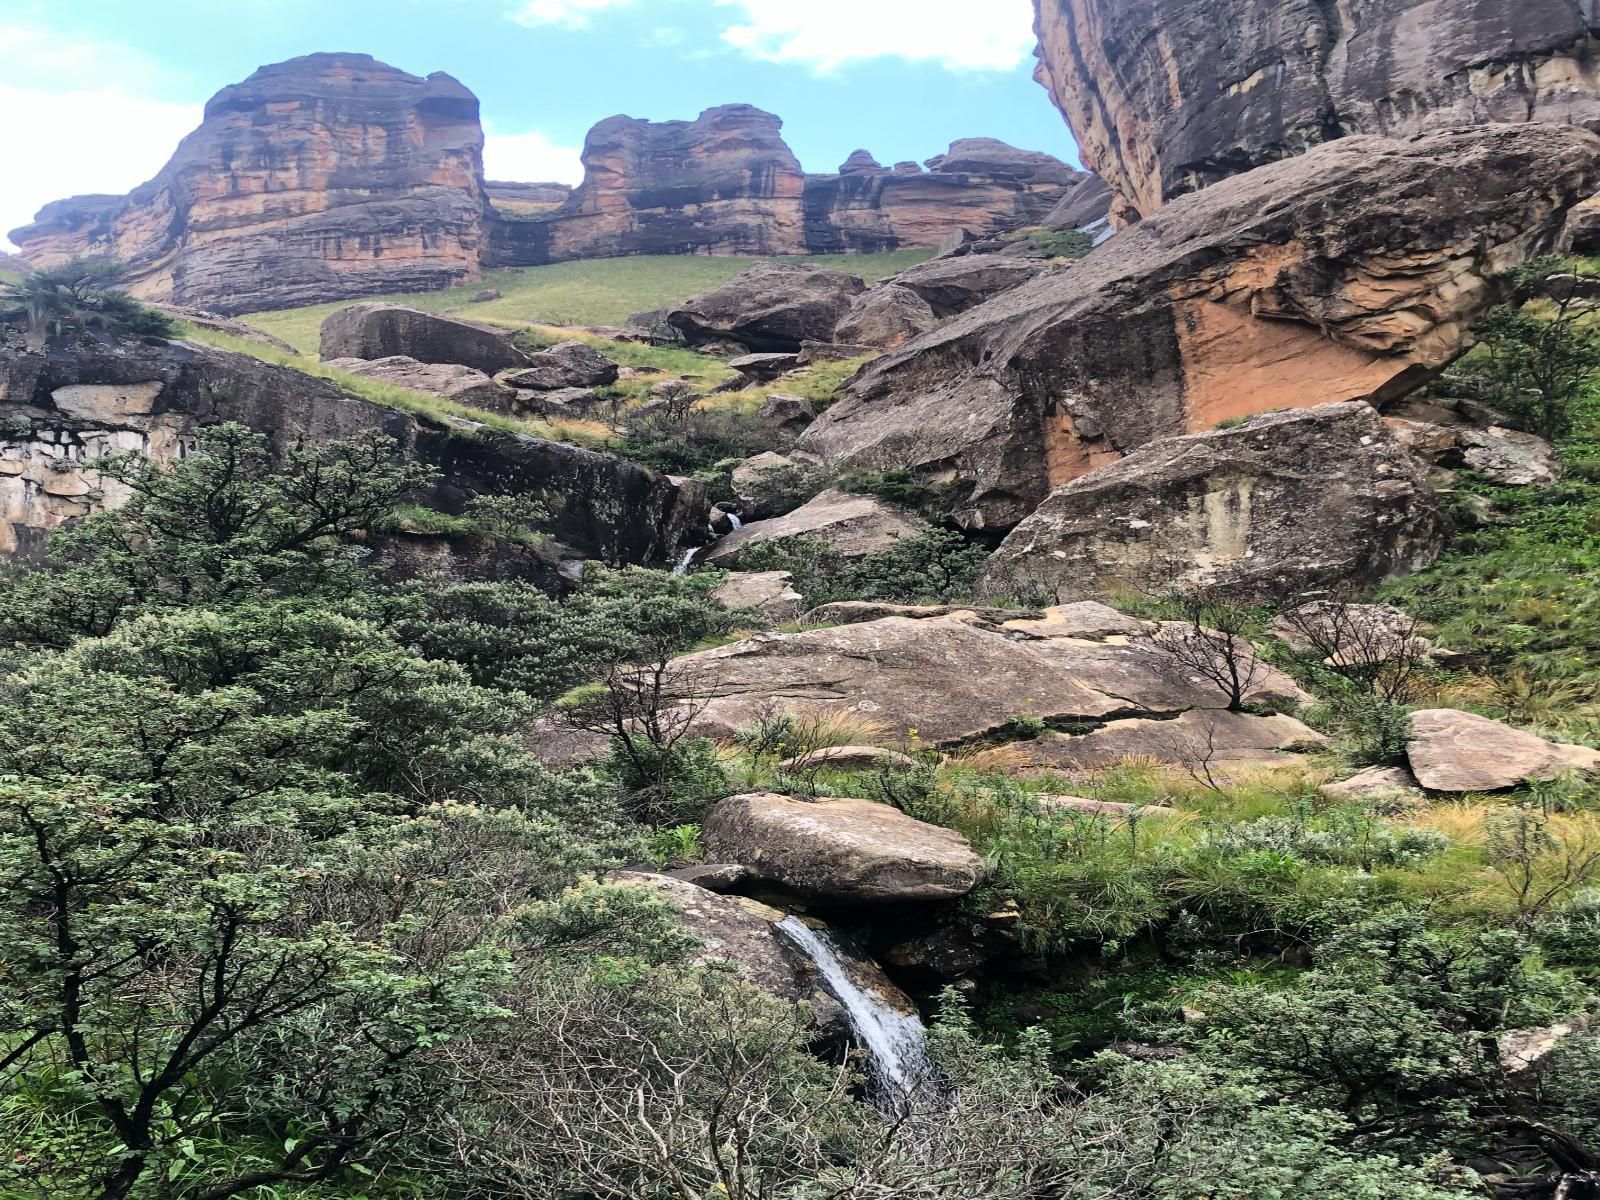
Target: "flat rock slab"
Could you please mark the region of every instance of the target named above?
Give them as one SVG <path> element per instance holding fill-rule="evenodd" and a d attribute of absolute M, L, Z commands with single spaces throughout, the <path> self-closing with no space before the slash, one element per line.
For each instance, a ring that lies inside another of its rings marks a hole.
<path fill-rule="evenodd" d="M 805 537 L 825 541 L 836 554 L 846 558 L 858 558 L 890 548 L 896 541 L 928 532 L 931 527 L 916 515 L 873 496 L 860 496 L 829 489 L 786 516 L 751 523 L 719 540 L 704 554 L 703 561 L 719 567 L 735 567 L 743 550 L 751 543 L 791 537 Z"/>
<path fill-rule="evenodd" d="M 801 594 L 794 589 L 792 574 L 786 571 L 746 572 L 733 571 L 712 591 L 712 598 L 730 609 L 753 611 L 772 624 L 780 624 L 798 619 L 803 601 Z"/>
<path fill-rule="evenodd" d="M 325 360 L 341 358 L 377 359 L 402 355 L 424 363 L 463 365 L 491 375 L 527 363 L 527 356 L 512 344 L 512 331 L 450 318 L 396 304 L 360 303 L 336 310 L 323 320 L 320 333 L 320 357 Z"/>
<path fill-rule="evenodd" d="M 391 356 L 377 359 L 343 358 L 328 360 L 327 365 L 357 376 L 374 379 L 392 385 L 439 396 L 452 402 L 496 412 L 508 412 L 515 400 L 515 392 L 497 383 L 481 370 L 455 364 L 424 363 L 408 356 Z"/>
<path fill-rule="evenodd" d="M 926 605 L 899 604 L 874 601 L 838 601 L 817 607 L 807 612 L 803 618 L 804 623 L 817 625 L 828 624 L 837 625 L 854 624 L 893 616 L 920 619 L 950 615 L 956 613 L 969 613 L 983 622 L 998 623 L 1027 615 L 1024 611 L 948 604 Z"/>
<path fill-rule="evenodd" d="M 1096 724 L 1147 713 L 1173 715 L 1192 709 L 1222 708 L 1227 700 L 1212 683 L 1175 676 L 1157 654 L 1139 645 L 1068 639 L 1018 639 L 961 613 L 921 619 L 898 617 L 791 634 L 766 634 L 678 658 L 674 663 L 704 696 L 696 722 L 709 736 L 728 736 L 771 705 L 797 712 L 864 714 L 900 736 L 912 730 L 925 745 L 953 745 L 1004 733 L 1014 717 L 1029 715 L 1049 721 Z M 1281 673 L 1269 669 L 1252 697 L 1309 698 Z"/>
<path fill-rule="evenodd" d="M 1148 635 L 1155 627 L 1153 623 L 1137 619 L 1099 602 L 1082 601 L 1048 607 L 1039 615 L 1008 620 L 1001 626 L 1006 632 L 1032 638 L 1084 638 L 1097 640 L 1109 637 Z"/>
<path fill-rule="evenodd" d="M 1112 721 L 1093 731 L 1081 735 L 1054 733 L 1014 747 L 1018 769 L 1092 769 L 1113 766 L 1128 760 L 1150 760 L 1194 769 L 1284 765 L 1295 762 L 1298 755 L 1325 747 L 1328 739 L 1295 718 L 1284 715 L 1267 716 L 1204 709 L 1188 711 L 1175 719 L 1132 718 Z"/>
<path fill-rule="evenodd" d="M 617 364 L 585 343 L 578 341 L 568 341 L 527 356 L 527 365 L 507 372 L 501 376 L 501 382 L 517 388 L 539 391 L 554 391 L 573 388 L 593 388 L 617 382 L 620 369 Z"/>
<path fill-rule="evenodd" d="M 857 771 L 887 769 L 902 770 L 914 770 L 920 765 L 916 760 L 902 753 L 877 747 L 848 745 L 822 748 L 781 761 L 778 765 L 780 770 L 789 771 L 821 770 L 832 771 Z"/>
<path fill-rule="evenodd" d="M 1494 720 L 1458 710 L 1434 709 L 1413 712 L 1407 756 L 1418 784 L 1429 791 L 1456 793 L 1505 791 L 1532 781 L 1548 781 L 1572 772 L 1600 772 L 1600 752 L 1581 746 L 1553 742 Z"/>
<path fill-rule="evenodd" d="M 756 876 L 817 898 L 880 903 L 955 899 L 971 891 L 985 877 L 984 863 L 960 834 L 916 820 L 884 804 L 858 799 L 799 800 L 772 792 L 726 798 L 715 806 L 702 826 L 702 839 L 710 853 L 746 866 Z"/>

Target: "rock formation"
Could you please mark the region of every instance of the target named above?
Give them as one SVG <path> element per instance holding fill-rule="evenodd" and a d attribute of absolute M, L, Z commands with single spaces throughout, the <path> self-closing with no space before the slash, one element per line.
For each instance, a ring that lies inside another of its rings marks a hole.
<path fill-rule="evenodd" d="M 489 374 L 526 365 L 529 357 L 512 344 L 512 330 L 437 315 L 397 304 L 363 303 L 337 309 L 325 318 L 320 329 L 320 357 L 326 360 L 347 358 L 376 359 L 400 355 L 425 363 L 465 366 Z"/>
<path fill-rule="evenodd" d="M 403 354 L 373 359 L 348 357 L 326 360 L 329 365 L 350 374 L 374 379 L 384 383 L 437 396 L 464 405 L 496 412 L 510 412 L 516 397 L 514 390 L 497 382 L 484 372 L 470 367 L 440 363 L 424 363 Z"/>
<path fill-rule="evenodd" d="M 796 537 L 826 541 L 832 553 L 844 558 L 858 558 L 890 548 L 898 540 L 928 532 L 930 526 L 914 514 L 873 496 L 855 495 L 829 489 L 783 517 L 754 521 L 720 539 L 702 554 L 703 561 L 718 567 L 735 567 L 744 549 L 754 543 Z"/>
<path fill-rule="evenodd" d="M 861 279 L 845 273 L 812 266 L 757 264 L 722 286 L 685 300 L 668 311 L 667 320 L 691 345 L 730 340 L 758 352 L 796 352 L 808 341 L 830 341 L 836 326 L 849 310 L 854 299 L 867 289 Z"/>
<path fill-rule="evenodd" d="M 986 581 L 1003 592 L 1022 582 L 1066 600 L 1102 598 L 1130 588 L 1210 584 L 1251 591 L 1376 584 L 1429 566 L 1442 550 L 1448 523 L 1415 458 L 1391 435 L 1376 412 L 1362 402 L 1258 416 L 1238 428 L 1149 443 L 1120 461 L 1072 481 L 1056 491 L 1009 534 L 986 566 Z"/>
<path fill-rule="evenodd" d="M 222 89 L 206 106 L 204 121 L 153 179 L 124 197 L 81 196 L 47 205 L 33 224 L 10 235 L 30 261 L 41 266 L 79 254 L 106 255 L 128 264 L 135 294 L 232 314 L 364 295 L 434 289 L 477 278 L 483 206 L 479 108 L 475 96 L 449 75 L 413 76 L 359 54 L 315 54 L 262 68 L 242 83 Z"/>
<path fill-rule="evenodd" d="M 0 554 L 35 555 L 49 529 L 126 498 L 85 464 L 106 452 L 133 449 L 159 460 L 178 456 L 200 426 L 234 420 L 266 435 L 278 449 L 378 430 L 396 439 L 402 450 L 440 468 L 435 503 L 454 512 L 472 495 L 547 492 L 561 499 L 549 530 L 577 551 L 614 562 L 663 565 L 677 560 L 681 541 L 705 528 L 707 505 L 701 485 L 669 479 L 605 454 L 526 436 L 425 424 L 403 413 L 345 395 L 331 383 L 240 354 L 202 345 L 75 335 L 34 351 L 0 325 L 0 414 L 6 432 L 0 442 Z"/>
<path fill-rule="evenodd" d="M 1110 185 L 1121 222 L 1149 215 L 1169 199 L 1333 139 L 1359 133 L 1401 137 L 1463 125 L 1532 120 L 1600 126 L 1600 63 L 1593 32 L 1600 19 L 1588 0 L 1452 0 L 1365 0 L 1336 4 L 1321 0 L 1036 0 L 1039 63 L 1037 73 L 1077 135 L 1083 161 Z"/>
<path fill-rule="evenodd" d="M 1575 128 L 1529 123 L 1455 131 L 1411 141 L 1349 137 L 1182 198 L 1066 269 L 1051 271 L 961 315 L 869 365 L 800 440 L 799 449 L 833 468 L 910 469 L 959 489 L 958 517 L 970 527 L 1007 528 L 1028 514 L 1052 489 L 1158 437 L 1205 430 L 1226 418 L 1358 398 L 1385 403 L 1419 386 L 1467 347 L 1470 324 L 1499 294 L 1490 277 L 1548 248 L 1559 232 L 1566 209 L 1600 187 L 1600 137 Z"/>
<path fill-rule="evenodd" d="M 1552 742 L 1533 734 L 1475 714 L 1449 709 L 1430 709 L 1413 712 L 1407 757 L 1416 780 L 1429 791 L 1457 793 L 1503 791 L 1531 781 L 1550 781 L 1568 773 L 1600 772 L 1600 752 L 1583 746 Z"/>

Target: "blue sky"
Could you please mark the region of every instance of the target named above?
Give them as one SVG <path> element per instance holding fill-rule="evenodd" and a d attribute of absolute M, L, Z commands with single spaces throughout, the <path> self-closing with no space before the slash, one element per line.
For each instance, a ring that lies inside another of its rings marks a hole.
<path fill-rule="evenodd" d="M 123 192 L 156 172 L 212 93 L 267 63 L 318 50 L 363 51 L 414 73 L 449 72 L 475 91 L 482 101 L 491 178 L 578 180 L 577 151 L 589 126 L 615 112 L 659 120 L 689 118 L 713 104 L 749 101 L 784 117 L 786 138 L 809 171 L 831 171 L 857 146 L 885 161 L 929 158 L 957 137 L 989 136 L 1074 159 L 1072 138 L 1044 91 L 1032 81 L 1031 0 L 0 0 L 0 162 L 0 232 L 26 222 L 42 202 L 77 192 Z"/>

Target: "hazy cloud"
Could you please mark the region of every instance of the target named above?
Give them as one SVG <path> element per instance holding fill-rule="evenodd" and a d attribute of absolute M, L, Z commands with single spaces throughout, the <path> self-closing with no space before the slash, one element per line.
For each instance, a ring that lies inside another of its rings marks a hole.
<path fill-rule="evenodd" d="M 559 182 L 573 184 L 581 182 L 583 173 L 579 148 L 561 145 L 541 133 L 534 131 L 513 135 L 497 135 L 490 130 L 486 135 L 484 152 L 485 172 L 488 179 L 521 182 Z"/>
<path fill-rule="evenodd" d="M 608 9 L 624 7 L 631 4 L 633 0 L 523 0 L 511 14 L 512 19 L 521 24 L 532 27 L 551 25 L 569 29 L 582 29 L 589 25 L 592 14 Z"/>
<path fill-rule="evenodd" d="M 1026 61 L 1034 46 L 1032 0 L 983 0 L 981 19 L 969 0 L 715 0 L 719 6 L 741 10 L 743 20 L 723 30 L 722 39 L 746 53 L 767 62 L 804 64 L 819 72 L 831 71 L 851 63 L 886 58 L 933 63 L 954 71 L 1010 71 Z"/>

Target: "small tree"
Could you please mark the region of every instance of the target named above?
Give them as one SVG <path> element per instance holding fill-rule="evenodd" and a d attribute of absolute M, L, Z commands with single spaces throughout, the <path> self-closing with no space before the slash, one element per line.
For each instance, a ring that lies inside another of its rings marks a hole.
<path fill-rule="evenodd" d="M 102 257 L 79 257 L 59 265 L 29 272 L 18 284 L 0 284 L 0 298 L 10 301 L 15 311 L 26 317 L 31 335 L 41 341 L 46 334 L 77 326 L 97 325 L 143 336 L 172 337 L 177 330 L 172 320 L 140 303 L 119 286 L 127 274 L 123 265 Z"/>
<path fill-rule="evenodd" d="M 1269 668 L 1256 655 L 1247 634 L 1257 619 L 1256 610 L 1248 603 L 1217 587 L 1206 585 L 1172 586 L 1157 594 L 1162 607 L 1176 618 L 1161 622 L 1149 639 L 1139 643 L 1153 658 L 1156 670 L 1176 684 L 1189 685 L 1197 678 L 1214 684 L 1226 697 L 1228 711 L 1243 711 L 1247 697 L 1269 677 Z"/>
<path fill-rule="evenodd" d="M 1561 259 L 1545 258 L 1528 263 L 1513 273 L 1514 300 L 1490 313 L 1475 330 L 1485 350 L 1484 373 L 1495 385 L 1498 402 L 1540 436 L 1551 440 L 1568 432 L 1575 404 L 1600 367 L 1600 339 L 1586 293 L 1600 282 L 1600 276 L 1567 272 Z"/>

